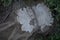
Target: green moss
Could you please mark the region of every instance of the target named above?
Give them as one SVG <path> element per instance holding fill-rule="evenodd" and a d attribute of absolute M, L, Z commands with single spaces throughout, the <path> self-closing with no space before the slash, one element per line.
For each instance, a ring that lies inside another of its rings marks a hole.
<path fill-rule="evenodd" d="M 4 0 L 3 6 L 4 5 L 5 6 L 9 6 L 11 4 L 12 0 Z"/>
<path fill-rule="evenodd" d="M 12 0 L 0 0 L 0 4 L 2 4 L 4 6 L 9 6 L 11 4 Z"/>
<path fill-rule="evenodd" d="M 56 29 L 55 28 L 56 31 L 48 36 L 47 39 L 50 40 L 60 40 L 60 22 L 59 24 L 60 20 L 60 0 L 45 0 L 45 2 L 52 11 L 53 12 L 55 10 L 57 13 L 54 12 L 56 15 L 55 16 L 55 20 L 57 20 Z M 52 13 L 52 14 L 53 14 L 53 13 Z"/>

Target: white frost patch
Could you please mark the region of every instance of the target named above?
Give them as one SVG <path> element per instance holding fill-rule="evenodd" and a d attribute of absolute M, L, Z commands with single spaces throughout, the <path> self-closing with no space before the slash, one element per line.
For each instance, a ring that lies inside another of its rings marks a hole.
<path fill-rule="evenodd" d="M 50 11 L 49 8 L 48 8 L 42 3 L 43 4 L 38 4 L 38 5 L 33 7 L 34 10 L 36 14 L 38 22 L 38 25 L 41 26 L 41 31 L 45 31 L 43 29 L 47 26 L 51 26 L 53 22 L 53 19 Z M 48 28 L 47 27 L 47 29 L 48 29 Z"/>
<path fill-rule="evenodd" d="M 42 4 L 37 4 L 37 5 L 32 7 L 32 9 L 28 7 L 27 8 L 23 8 L 23 10 L 21 9 L 19 9 L 17 14 L 17 16 L 18 14 L 17 19 L 20 24 L 22 24 L 22 28 L 21 26 L 22 31 L 27 31 L 25 32 L 29 31 L 27 32 L 32 32 L 34 28 L 38 27 L 35 25 L 30 25 L 31 20 L 35 18 L 35 16 L 37 17 L 36 18 L 38 22 L 34 23 L 34 24 L 38 24 L 37 23 L 39 24 L 37 25 L 41 27 L 41 31 L 43 31 L 43 29 L 47 26 L 51 26 L 53 22 L 53 19 L 50 11 L 46 6 L 46 4 L 45 6 L 42 2 Z M 33 9 L 34 11 L 35 12 L 32 11 Z M 33 14 L 37 14 L 35 15 Z"/>
<path fill-rule="evenodd" d="M 22 23 L 22 28 L 21 26 L 22 31 L 27 31 L 25 32 L 29 31 L 27 32 L 32 32 L 32 31 L 34 27 L 34 26 L 29 24 L 31 19 L 34 18 L 33 11 L 32 13 L 31 9 L 27 8 L 23 8 L 23 10 L 21 9 L 19 10 L 17 16 L 18 14 L 17 18 L 18 22 L 20 22 L 21 25 Z M 29 16 L 32 15 L 32 17 Z"/>

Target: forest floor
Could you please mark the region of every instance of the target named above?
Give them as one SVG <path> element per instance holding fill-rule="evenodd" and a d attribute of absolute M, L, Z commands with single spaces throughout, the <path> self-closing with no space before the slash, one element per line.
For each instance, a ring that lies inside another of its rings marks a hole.
<path fill-rule="evenodd" d="M 32 0 L 28 1 L 29 0 L 25 1 L 25 3 L 21 1 L 17 2 L 15 1 L 16 2 L 12 2 L 12 4 L 10 6 L 6 7 L 4 7 L 1 3 L 0 6 L 0 23 L 6 22 L 5 21 L 8 17 L 11 11 L 14 10 L 18 9 L 24 7 L 28 6 L 35 5 L 35 4 L 36 3 L 34 2 L 38 3 L 42 1 L 36 1 L 36 0 L 34 1 L 36 2 L 30 1 Z M 31 37 L 35 39 L 33 40 L 60 40 L 60 24 L 57 23 L 60 22 L 60 21 L 57 22 L 55 18 L 54 28 L 53 26 L 52 30 L 54 30 L 50 32 L 46 34 L 47 33 L 43 34 L 45 33 L 41 34 L 38 33 L 34 35 Z M 56 12 L 55 10 L 54 13 L 56 13 Z M 29 1 L 29 5 L 28 3 Z M 27 4 L 27 5 L 26 6 L 26 4 Z M 15 8 L 16 8 L 17 9 L 15 9 Z M 54 12 L 52 12 L 52 13 L 53 13 Z M 56 15 L 57 15 L 58 14 L 56 14 Z"/>

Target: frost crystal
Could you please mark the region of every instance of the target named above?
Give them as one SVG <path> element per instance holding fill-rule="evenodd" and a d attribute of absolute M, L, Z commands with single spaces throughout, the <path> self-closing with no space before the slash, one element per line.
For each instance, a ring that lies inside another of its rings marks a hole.
<path fill-rule="evenodd" d="M 22 24 L 21 30 L 22 29 L 22 31 L 26 31 L 26 32 L 32 32 L 34 28 L 39 28 L 37 27 L 37 23 L 38 23 L 38 26 L 40 26 L 41 27 L 41 31 L 43 31 L 43 30 L 46 26 L 51 26 L 53 22 L 53 19 L 50 10 L 48 9 L 48 7 L 46 7 L 46 5 L 43 4 L 42 2 L 41 4 L 37 4 L 37 5 L 32 7 L 32 9 L 28 7 L 27 8 L 23 8 L 23 10 L 22 9 L 19 9 L 19 10 L 17 14 L 18 16 L 17 16 L 17 19 L 20 24 Z M 37 22 L 31 19 L 35 19 L 36 18 Z M 30 24 L 30 23 L 32 23 Z M 35 24 L 33 25 L 33 24 Z M 32 20 L 32 21 L 31 20 Z M 32 24 L 32 25 L 31 25 Z"/>

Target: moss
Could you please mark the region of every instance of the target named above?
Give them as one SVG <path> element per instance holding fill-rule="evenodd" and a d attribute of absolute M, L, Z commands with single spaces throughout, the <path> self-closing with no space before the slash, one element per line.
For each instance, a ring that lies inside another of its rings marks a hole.
<path fill-rule="evenodd" d="M 7 7 L 8 6 L 11 4 L 12 0 L 0 0 L 0 4 L 2 4 L 2 5 Z"/>
<path fill-rule="evenodd" d="M 52 10 L 52 15 L 54 13 L 55 16 L 54 16 L 57 23 L 56 25 L 55 32 L 51 34 L 47 37 L 47 40 L 60 40 L 60 22 L 59 24 L 60 20 L 60 0 L 45 0 L 45 2 L 50 9 Z"/>

